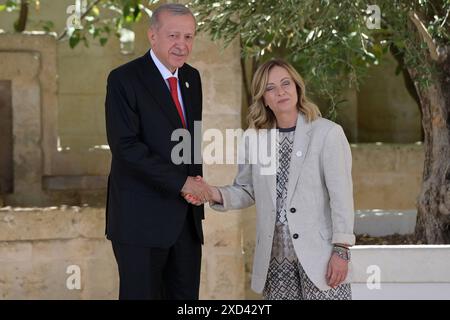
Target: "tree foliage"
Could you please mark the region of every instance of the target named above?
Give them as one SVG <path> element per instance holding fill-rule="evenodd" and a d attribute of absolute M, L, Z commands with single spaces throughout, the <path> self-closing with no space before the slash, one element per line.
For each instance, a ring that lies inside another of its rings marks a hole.
<path fill-rule="evenodd" d="M 427 44 L 411 30 L 411 14 L 415 13 L 439 51 L 446 50 L 450 41 L 450 0 L 282 0 L 191 0 L 189 5 L 196 14 L 200 29 L 208 33 L 213 40 L 222 40 L 225 46 L 235 39 L 239 39 L 244 60 L 253 62 L 250 75 L 259 63 L 276 56 L 284 58 L 292 62 L 319 96 L 327 98 L 331 103 L 331 116 L 335 115 L 335 108 L 339 103 L 338 97 L 348 86 L 357 86 L 371 65 L 378 64 L 387 51 L 391 50 L 399 60 L 402 68 L 412 67 L 417 69 L 422 84 L 427 85 L 432 71 L 428 65 L 423 63 L 427 55 Z M 69 46 L 74 47 L 81 43 L 87 46 L 93 40 L 105 45 L 112 34 L 120 37 L 122 29 L 130 28 L 145 15 L 151 16 L 152 8 L 158 4 L 159 0 L 84 0 L 86 5 L 80 17 L 78 27 L 65 29 L 59 32 L 59 38 L 69 40 Z M 19 12 L 15 27 L 17 31 L 25 30 L 28 7 L 38 9 L 40 0 L 7 0 L 0 2 L 0 11 Z M 372 5 L 379 6 L 381 13 L 381 27 L 377 29 L 369 29 L 366 22 L 373 14 L 367 9 Z M 46 31 L 53 31 L 54 25 L 53 21 L 41 21 L 41 28 Z"/>
<path fill-rule="evenodd" d="M 77 1 L 73 0 L 73 27 L 67 27 L 63 30 L 54 30 L 54 25 L 53 21 L 42 21 L 34 28 L 38 28 L 48 31 L 59 31 L 59 40 L 68 40 L 69 45 L 73 48 L 82 42 L 87 47 L 91 41 L 98 41 L 103 47 L 111 35 L 121 36 L 123 29 L 129 29 L 145 15 L 151 15 L 151 8 L 160 1 L 156 0 L 145 1 L 141 0 L 92 0 L 78 1 L 80 14 L 75 16 L 75 5 Z M 0 0 L 0 11 L 14 12 L 18 12 L 18 19 L 14 25 L 16 32 L 21 32 L 25 30 L 28 12 L 30 9 L 39 10 L 40 4 L 40 0 L 8 0 L 3 3 Z"/>
<path fill-rule="evenodd" d="M 409 66 L 417 69 L 422 83 L 426 85 L 432 70 L 427 64 L 422 63 L 427 58 L 426 44 L 411 31 L 411 14 L 415 13 L 429 34 L 440 49 L 449 45 L 450 33 L 450 0 L 424 0 L 398 1 L 394 0 L 343 0 L 339 1 L 329 0 L 252 0 L 248 1 L 236 0 L 193 0 L 190 5 L 197 14 L 201 29 L 209 34 L 213 40 L 223 40 L 226 46 L 236 38 L 240 41 L 243 58 L 256 64 L 276 56 L 291 61 L 319 96 L 327 98 L 330 102 L 330 118 L 335 116 L 340 94 L 348 87 L 357 86 L 367 73 L 368 67 L 378 64 L 388 50 L 393 51 L 404 69 Z M 381 17 L 380 29 L 369 28 L 366 22 L 373 17 L 373 12 L 367 9 L 376 4 L 380 9 Z"/>

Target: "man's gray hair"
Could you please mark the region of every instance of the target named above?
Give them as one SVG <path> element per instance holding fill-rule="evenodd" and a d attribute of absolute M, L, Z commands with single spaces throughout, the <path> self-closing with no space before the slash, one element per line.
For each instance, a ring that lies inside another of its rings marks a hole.
<path fill-rule="evenodd" d="M 195 22 L 195 18 L 193 14 L 189 8 L 182 4 L 170 3 L 166 4 L 161 5 L 154 10 L 150 19 L 150 27 L 158 29 L 160 26 L 161 21 L 160 20 L 160 16 L 163 12 L 167 12 L 173 15 L 191 15 Z"/>

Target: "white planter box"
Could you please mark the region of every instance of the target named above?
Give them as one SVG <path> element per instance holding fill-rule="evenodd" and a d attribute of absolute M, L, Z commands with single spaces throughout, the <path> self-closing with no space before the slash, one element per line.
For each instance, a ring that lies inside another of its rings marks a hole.
<path fill-rule="evenodd" d="M 353 271 L 352 286 L 353 299 L 358 300 L 370 299 L 375 300 L 412 299 L 450 299 L 450 245 L 378 245 L 362 246 L 356 245 L 351 249 L 352 257 L 352 267 Z M 403 234 L 414 233 L 416 214 L 415 210 L 401 211 L 390 211 L 373 210 L 369 211 L 357 211 L 355 222 L 355 234 L 367 234 L 373 236 L 382 236 L 396 233 Z"/>
<path fill-rule="evenodd" d="M 353 277 L 352 286 L 354 299 L 450 299 L 450 245 L 393 245 L 391 246 L 356 246 L 352 248 L 352 259 Z M 379 288 L 375 288 L 373 281 L 380 280 Z"/>

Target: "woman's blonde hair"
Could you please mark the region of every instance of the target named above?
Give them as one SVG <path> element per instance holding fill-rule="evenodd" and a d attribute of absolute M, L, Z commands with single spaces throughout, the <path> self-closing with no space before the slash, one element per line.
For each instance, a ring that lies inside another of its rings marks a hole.
<path fill-rule="evenodd" d="M 249 113 L 247 118 L 250 128 L 261 129 L 269 129 L 274 127 L 276 123 L 276 119 L 275 115 L 271 109 L 265 105 L 263 96 L 265 92 L 268 81 L 269 72 L 275 65 L 284 68 L 290 75 L 296 85 L 298 98 L 297 109 L 306 116 L 307 121 L 310 122 L 321 116 L 319 108 L 306 97 L 305 86 L 304 80 L 302 78 L 292 65 L 281 59 L 273 59 L 264 63 L 257 69 L 253 78 L 251 94 L 252 94 L 252 104 L 249 108 Z"/>

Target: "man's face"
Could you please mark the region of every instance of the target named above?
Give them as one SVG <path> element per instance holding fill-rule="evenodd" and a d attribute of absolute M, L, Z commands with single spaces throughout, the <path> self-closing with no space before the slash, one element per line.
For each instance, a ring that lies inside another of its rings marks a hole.
<path fill-rule="evenodd" d="M 190 54 L 192 49 L 196 26 L 194 18 L 190 15 L 173 15 L 168 12 L 162 12 L 159 18 L 159 25 L 149 28 L 148 33 L 148 37 L 153 51 L 160 61 L 172 72 L 183 66 Z"/>

